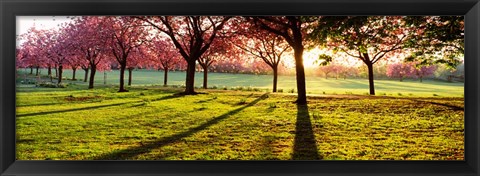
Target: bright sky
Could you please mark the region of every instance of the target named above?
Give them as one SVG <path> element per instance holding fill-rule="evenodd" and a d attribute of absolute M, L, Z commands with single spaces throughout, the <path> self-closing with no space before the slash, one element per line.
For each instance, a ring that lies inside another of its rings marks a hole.
<path fill-rule="evenodd" d="M 332 51 L 323 50 L 318 48 L 316 48 L 309 50 L 305 50 L 303 54 L 303 63 L 305 68 L 317 68 L 319 67 L 319 63 L 315 63 L 315 61 L 317 61 L 320 54 L 326 54 L 331 56 L 334 57 L 334 62 L 343 64 L 347 66 L 358 66 L 363 64 L 360 60 L 356 58 L 348 57 L 344 54 L 342 52 L 338 52 L 335 54 L 332 53 Z M 295 64 L 295 62 L 293 56 L 293 52 L 289 53 L 285 53 L 282 58 L 283 62 L 287 68 L 294 68 Z"/>
<path fill-rule="evenodd" d="M 45 29 L 56 28 L 59 24 L 72 21 L 71 20 L 71 19 L 66 16 L 17 16 L 16 19 L 16 33 L 17 35 L 25 33 L 29 30 L 28 29 L 34 26 L 37 28 L 41 29 Z"/>
<path fill-rule="evenodd" d="M 16 19 L 16 35 L 18 35 L 26 33 L 30 28 L 34 26 L 38 29 L 46 29 L 57 28 L 60 24 L 71 21 L 71 19 L 66 16 L 17 16 Z M 16 45 L 21 45 L 21 40 L 18 44 Z"/>

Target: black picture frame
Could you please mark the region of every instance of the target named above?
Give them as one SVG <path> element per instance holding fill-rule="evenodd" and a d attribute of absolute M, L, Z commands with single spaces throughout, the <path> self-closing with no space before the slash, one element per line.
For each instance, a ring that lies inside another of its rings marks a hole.
<path fill-rule="evenodd" d="M 163 0 L 159 1 L 141 0 L 34 0 L 0 0 L 1 27 L 0 92 L 0 176 L 55 175 L 175 175 L 181 176 L 192 175 L 324 175 L 364 175 L 395 176 L 405 175 L 414 176 L 421 175 L 478 176 L 480 172 L 480 141 L 479 130 L 480 126 L 479 115 L 480 110 L 479 101 L 480 65 L 478 61 L 480 57 L 480 5 L 479 0 L 315 0 L 196 0 Z M 23 15 L 53 15 L 57 16 L 90 15 L 465 15 L 465 72 L 465 161 L 459 161 L 15 161 L 15 17 Z"/>

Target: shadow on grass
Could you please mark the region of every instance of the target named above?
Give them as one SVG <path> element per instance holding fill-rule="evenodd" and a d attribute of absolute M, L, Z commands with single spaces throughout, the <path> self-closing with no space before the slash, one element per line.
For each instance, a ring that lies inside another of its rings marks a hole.
<path fill-rule="evenodd" d="M 228 112 L 212 119 L 207 122 L 200 125 L 196 127 L 192 128 L 187 131 L 163 138 L 159 140 L 142 144 L 141 146 L 133 147 L 121 150 L 116 151 L 95 157 L 94 160 L 121 160 L 130 159 L 138 155 L 150 152 L 151 150 L 165 146 L 178 141 L 183 138 L 188 137 L 196 133 L 205 129 L 210 126 L 214 125 L 227 118 L 242 111 L 243 110 L 254 105 L 260 101 L 268 97 L 266 93 L 261 96 L 253 101 L 244 106 Z M 156 156 L 155 159 L 162 159 L 168 156 Z"/>
<path fill-rule="evenodd" d="M 293 160 L 318 160 L 323 158 L 319 155 L 313 130 L 312 123 L 311 123 L 307 105 L 297 105 L 297 118 L 294 142 L 294 147 L 292 157 Z"/>
<path fill-rule="evenodd" d="M 158 98 L 153 99 L 149 100 L 153 102 L 155 101 L 159 101 L 171 99 L 176 98 L 182 97 L 185 95 L 179 94 L 178 93 L 176 94 L 171 95 Z"/>
<path fill-rule="evenodd" d="M 277 140 L 275 137 L 275 136 L 270 135 L 268 136 L 263 136 L 262 140 L 258 143 L 258 147 L 260 148 L 260 154 L 263 158 L 263 160 L 280 160 L 275 152 L 275 147 L 274 149 L 273 143 Z"/>
<path fill-rule="evenodd" d="M 427 101 L 412 99 L 412 101 L 414 101 L 418 103 L 429 103 L 435 105 L 443 106 L 449 108 L 454 111 L 464 111 L 464 107 L 457 106 L 444 103 L 433 102 L 431 101 Z"/>
<path fill-rule="evenodd" d="M 51 111 L 45 112 L 41 112 L 24 114 L 16 115 L 17 119 L 19 117 L 23 117 L 40 115 L 44 115 L 58 113 L 72 112 L 76 111 L 89 110 L 100 108 L 110 107 L 114 106 L 118 106 L 128 104 L 139 103 L 144 101 L 142 100 L 138 101 L 126 102 L 119 103 L 109 104 L 104 105 L 92 106 L 87 107 L 70 109 L 62 110 Z M 179 95 L 173 94 L 175 95 L 171 95 L 154 99 L 150 100 L 151 102 L 156 101 L 166 100 L 169 99 L 181 97 L 181 95 Z M 130 107 L 137 107 L 141 105 L 139 105 L 134 105 Z"/>
<path fill-rule="evenodd" d="M 32 139 L 17 139 L 16 142 L 16 144 L 27 143 L 32 143 L 36 141 Z"/>
<path fill-rule="evenodd" d="M 202 100 L 195 102 L 198 103 L 206 103 L 216 99 L 218 98 L 210 98 L 208 99 Z"/>
<path fill-rule="evenodd" d="M 24 107 L 39 106 L 48 106 L 53 105 L 64 104 L 66 103 L 63 102 L 59 103 L 46 103 L 32 104 L 20 105 L 16 105 L 16 107 Z"/>

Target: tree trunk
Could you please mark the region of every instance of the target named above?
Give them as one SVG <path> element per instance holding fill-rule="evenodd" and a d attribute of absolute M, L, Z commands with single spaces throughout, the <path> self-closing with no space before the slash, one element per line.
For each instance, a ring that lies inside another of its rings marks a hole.
<path fill-rule="evenodd" d="M 76 68 L 72 69 L 73 73 L 72 72 L 73 76 L 72 74 L 72 80 L 76 80 L 76 76 L 75 78 L 76 72 Z"/>
<path fill-rule="evenodd" d="M 88 76 L 89 68 L 85 68 L 87 69 L 82 69 L 85 71 L 84 82 L 87 82 Z M 92 86 L 92 88 L 93 88 L 93 87 Z"/>
<path fill-rule="evenodd" d="M 185 86 L 186 86 L 184 94 L 188 95 L 192 95 L 195 94 L 194 87 L 195 68 L 195 59 L 192 60 L 194 61 L 188 61 L 187 67 L 186 82 Z"/>
<path fill-rule="evenodd" d="M 423 76 L 418 77 L 420 78 L 420 82 L 423 82 Z"/>
<path fill-rule="evenodd" d="M 30 75 L 34 74 L 33 73 L 33 67 L 34 66 L 30 67 Z"/>
<path fill-rule="evenodd" d="M 374 79 L 373 68 L 373 64 L 369 63 L 371 64 L 367 64 L 368 70 L 369 86 L 370 91 L 370 95 L 375 95 L 374 84 Z"/>
<path fill-rule="evenodd" d="M 56 84 L 60 84 L 62 81 L 63 66 L 63 65 L 60 64 L 58 67 L 58 83 Z"/>
<path fill-rule="evenodd" d="M 54 82 L 53 81 L 52 75 L 51 66 L 48 66 L 48 75 L 50 78 L 50 82 Z"/>
<path fill-rule="evenodd" d="M 168 68 L 164 68 L 164 86 L 167 86 L 168 72 Z"/>
<path fill-rule="evenodd" d="M 297 83 L 298 97 L 296 101 L 297 104 L 302 105 L 307 104 L 306 95 L 306 90 L 305 75 L 303 61 L 303 57 L 302 59 L 304 47 L 301 45 L 294 47 L 295 66 L 296 70 L 296 79 Z"/>
<path fill-rule="evenodd" d="M 37 66 L 36 69 L 36 76 L 40 75 L 39 74 L 39 66 Z"/>
<path fill-rule="evenodd" d="M 208 70 L 207 66 L 202 66 L 204 75 L 202 76 L 204 76 L 203 79 L 203 87 L 204 89 L 208 89 L 207 82 L 208 74 Z"/>
<path fill-rule="evenodd" d="M 96 65 L 92 64 L 90 66 L 91 70 L 89 83 L 89 87 L 87 88 L 92 89 L 94 88 L 94 81 L 96 70 Z M 88 74 L 88 70 L 87 68 L 86 75 Z"/>
<path fill-rule="evenodd" d="M 273 92 L 277 92 L 277 86 L 278 70 L 278 65 L 274 65 L 276 66 L 272 67 L 273 71 Z"/>
<path fill-rule="evenodd" d="M 132 74 L 133 68 L 128 68 L 129 77 L 128 78 L 128 86 L 131 86 L 132 76 Z"/>
<path fill-rule="evenodd" d="M 55 68 L 55 77 L 59 78 L 58 77 L 58 66 L 55 66 L 54 70 Z"/>
<path fill-rule="evenodd" d="M 120 85 L 118 93 L 119 92 L 127 92 L 126 88 L 125 90 L 124 87 L 124 75 L 126 67 L 126 63 L 121 63 L 120 66 L 121 64 L 120 69 Z"/>

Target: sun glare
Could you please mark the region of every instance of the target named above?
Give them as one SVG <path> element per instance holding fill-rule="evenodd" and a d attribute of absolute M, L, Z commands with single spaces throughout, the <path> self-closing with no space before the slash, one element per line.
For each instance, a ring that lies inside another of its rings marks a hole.
<path fill-rule="evenodd" d="M 318 67 L 319 65 L 320 64 L 316 63 L 317 59 L 320 54 L 324 53 L 325 52 L 317 48 L 310 50 L 305 50 L 303 54 L 303 64 L 305 68 L 309 68 L 309 69 Z M 284 54 L 283 63 L 286 68 L 294 68 L 295 66 L 295 60 L 293 56 L 293 52 Z"/>
<path fill-rule="evenodd" d="M 309 50 L 304 52 L 303 57 L 303 64 L 305 68 L 311 68 L 318 67 L 319 65 L 317 62 L 317 60 L 320 54 L 323 53 L 320 49 L 316 48 L 315 49 Z"/>

